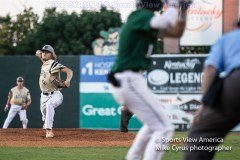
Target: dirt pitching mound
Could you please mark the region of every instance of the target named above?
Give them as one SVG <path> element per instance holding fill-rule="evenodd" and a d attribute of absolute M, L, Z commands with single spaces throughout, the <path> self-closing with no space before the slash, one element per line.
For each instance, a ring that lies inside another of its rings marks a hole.
<path fill-rule="evenodd" d="M 118 146 L 129 147 L 131 144 L 136 134 L 134 133 L 122 133 L 118 131 L 109 131 L 95 130 L 73 129 L 54 129 L 55 138 L 45 138 L 45 130 L 41 129 L 22 129 L 0 129 L 0 146 L 24 147 L 94 147 L 103 146 L 101 147 Z"/>

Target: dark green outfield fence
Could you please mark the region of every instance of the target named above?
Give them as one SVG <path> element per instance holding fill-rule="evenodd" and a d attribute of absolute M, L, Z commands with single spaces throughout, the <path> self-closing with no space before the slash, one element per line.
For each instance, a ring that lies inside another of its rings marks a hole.
<path fill-rule="evenodd" d="M 34 56 L 5 56 L 0 58 L 0 119 L 0 126 L 1 128 L 7 115 L 3 110 L 5 106 L 9 90 L 16 85 L 16 78 L 21 75 L 25 80 L 24 84 L 30 91 L 32 98 L 32 103 L 27 112 L 29 123 L 28 128 L 37 128 L 42 127 L 41 115 L 40 110 L 40 94 L 39 83 L 38 83 L 41 65 L 41 61 Z M 59 62 L 65 65 L 73 70 L 74 74 L 70 88 L 62 90 L 63 95 L 64 97 L 63 104 L 56 109 L 54 127 L 59 128 L 79 128 L 79 60 L 78 56 L 59 56 Z M 13 128 L 17 128 L 22 127 L 18 114 L 12 122 L 9 127 Z M 65 79 L 65 77 L 62 73 L 62 78 Z"/>

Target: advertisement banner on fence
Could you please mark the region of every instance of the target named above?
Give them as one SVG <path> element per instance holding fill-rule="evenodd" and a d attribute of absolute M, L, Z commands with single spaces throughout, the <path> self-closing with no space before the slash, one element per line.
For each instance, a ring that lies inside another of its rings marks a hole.
<path fill-rule="evenodd" d="M 174 56 L 170 56 L 152 57 L 152 65 L 150 71 L 149 69 L 147 80 L 148 78 L 148 85 L 153 92 L 157 94 L 201 94 L 201 86 L 203 75 L 202 71 L 203 69 L 203 64 L 206 57 L 206 55 L 189 55 L 185 56 L 181 55 L 176 55 Z"/>
<path fill-rule="evenodd" d="M 200 99 L 201 101 L 201 95 L 199 94 L 157 94 L 157 96 L 161 105 L 163 106 L 165 110 L 168 117 L 174 126 L 177 131 L 185 131 L 189 129 L 190 128 L 190 124 L 193 120 L 196 110 L 198 110 L 201 105 Z"/>
<path fill-rule="evenodd" d="M 149 88 L 155 93 L 159 101 L 159 105 L 166 109 L 166 113 L 170 120 L 175 125 L 175 129 L 179 131 L 184 131 L 188 130 L 193 119 L 195 113 L 201 105 L 201 97 L 202 99 L 201 86 L 203 73 L 202 72 L 205 59 L 208 55 L 161 55 L 161 56 L 152 56 L 152 65 L 146 76 Z M 80 128 L 99 129 L 103 129 L 118 130 L 120 122 L 120 106 L 116 103 L 111 94 L 106 79 L 106 75 L 110 69 L 104 65 L 106 67 L 100 68 L 93 65 L 98 63 L 105 64 L 113 64 L 114 58 L 110 59 L 109 57 L 102 57 L 82 56 L 81 59 L 83 63 L 80 74 L 80 86 L 85 89 L 79 89 L 80 93 Z M 142 126 L 135 116 L 130 119 L 129 130 L 137 130 Z M 99 73 L 100 71 L 95 72 L 95 70 L 104 70 L 105 75 L 93 74 L 95 73 Z M 86 65 L 89 67 L 83 73 L 82 70 Z M 96 76 L 96 80 L 92 78 Z"/>
<path fill-rule="evenodd" d="M 194 115 L 201 105 L 201 86 L 203 75 L 203 69 L 204 61 L 207 55 L 162 55 L 158 56 L 152 56 L 152 64 L 151 68 L 148 72 L 147 76 L 147 80 L 149 88 L 156 94 L 160 102 L 165 109 L 168 116 L 171 121 L 175 126 L 175 129 L 179 131 L 184 131 L 189 129 L 190 124 L 193 120 Z"/>
<path fill-rule="evenodd" d="M 152 57 L 152 65 L 151 70 L 148 71 L 147 78 L 148 85 L 153 92 L 156 93 L 160 102 L 166 110 L 167 115 L 171 121 L 175 126 L 176 130 L 180 130 L 180 131 L 189 129 L 190 125 L 189 125 L 193 118 L 195 111 L 200 107 L 202 74 L 203 64 L 206 55 L 171 55 L 169 56 L 164 55 Z M 120 106 L 116 103 L 111 94 L 109 89 L 109 85 L 106 80 L 106 75 L 110 70 L 114 62 L 115 57 L 85 56 L 81 56 L 80 84 L 80 127 L 83 128 L 108 129 L 119 129 L 120 117 Z M 141 123 L 135 117 L 130 120 L 129 129 L 138 129 L 141 127 Z"/>
<path fill-rule="evenodd" d="M 187 22 L 185 31 L 183 35 L 180 40 L 180 45 L 183 46 L 209 46 L 215 43 L 218 38 L 222 36 L 223 30 L 223 1 L 221 0 L 194 0 L 194 2 L 188 10 L 187 13 Z"/>
<path fill-rule="evenodd" d="M 110 93 L 109 84 L 107 81 L 106 76 L 109 72 L 114 64 L 115 56 L 80 56 L 80 86 L 79 90 L 80 94 L 80 128 L 103 129 L 119 130 L 120 122 L 120 106 L 115 101 Z M 130 130 L 136 130 L 140 128 L 141 124 L 134 115 L 130 120 L 129 127 Z"/>
<path fill-rule="evenodd" d="M 107 82 L 106 76 L 108 72 L 109 72 L 113 65 L 114 64 L 115 56 L 80 56 L 80 82 Z"/>
<path fill-rule="evenodd" d="M 110 93 L 109 87 L 109 83 L 107 81 L 106 76 L 111 69 L 114 63 L 115 57 L 116 56 L 80 56 L 80 88 L 79 88 L 81 93 Z"/>
<path fill-rule="evenodd" d="M 80 108 L 80 124 L 81 128 L 100 129 L 105 129 L 118 130 L 120 125 L 120 121 L 121 109 L 120 111 L 121 106 L 118 105 L 114 100 L 111 94 L 107 93 L 108 94 L 94 93 L 81 93 L 80 96 L 81 105 Z M 137 120 L 135 116 L 131 118 L 129 125 L 129 129 L 132 130 L 136 130 L 140 128 L 141 127 L 141 123 Z"/>

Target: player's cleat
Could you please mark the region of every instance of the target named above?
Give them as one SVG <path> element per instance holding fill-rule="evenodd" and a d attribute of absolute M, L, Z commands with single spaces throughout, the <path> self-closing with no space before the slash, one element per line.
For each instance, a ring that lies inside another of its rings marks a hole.
<path fill-rule="evenodd" d="M 46 138 L 53 138 L 54 136 L 53 132 L 51 131 L 53 130 L 46 130 Z"/>
<path fill-rule="evenodd" d="M 47 133 L 46 136 L 46 138 L 53 138 L 54 136 L 54 134 L 52 133 Z"/>
<path fill-rule="evenodd" d="M 46 136 L 46 138 L 53 138 L 54 136 L 54 134 L 52 133 L 47 133 Z"/>
<path fill-rule="evenodd" d="M 128 133 L 128 130 L 120 130 L 120 132 L 124 133 Z"/>
<path fill-rule="evenodd" d="M 26 118 L 26 120 L 22 122 L 23 128 L 23 129 L 27 129 L 28 120 Z"/>

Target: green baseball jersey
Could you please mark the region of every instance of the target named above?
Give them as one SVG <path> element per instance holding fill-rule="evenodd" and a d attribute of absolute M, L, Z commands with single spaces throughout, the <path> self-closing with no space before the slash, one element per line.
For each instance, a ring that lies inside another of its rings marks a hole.
<path fill-rule="evenodd" d="M 126 24 L 123 25 L 121 29 L 120 35 L 119 42 L 118 54 L 114 65 L 112 69 L 112 72 L 121 72 L 125 70 L 145 70 L 149 69 L 150 65 L 150 57 L 153 52 L 154 52 L 157 42 L 157 30 L 153 30 L 150 26 L 150 21 L 151 19 L 154 15 L 154 13 L 148 10 L 144 9 L 140 9 L 131 13 L 131 14 L 128 18 Z"/>

